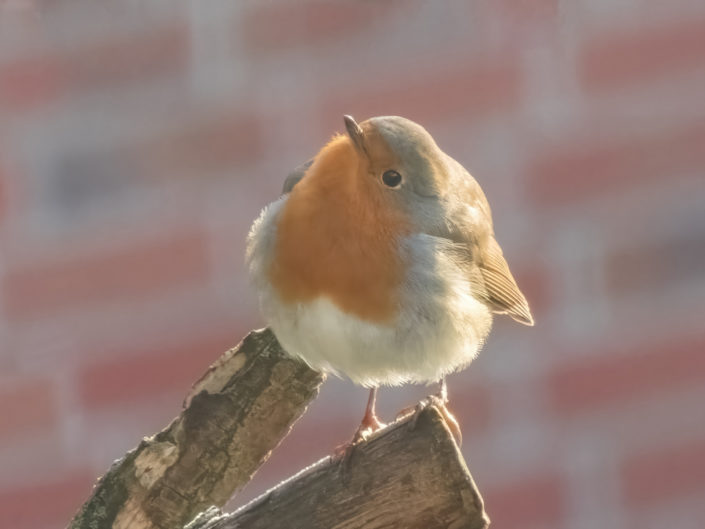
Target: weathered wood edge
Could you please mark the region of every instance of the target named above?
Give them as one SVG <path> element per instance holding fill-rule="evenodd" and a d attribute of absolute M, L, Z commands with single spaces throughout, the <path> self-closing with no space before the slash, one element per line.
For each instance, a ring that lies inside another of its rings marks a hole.
<path fill-rule="evenodd" d="M 487 528 L 490 523 L 480 494 L 444 419 L 435 407 L 429 406 L 416 415 L 395 422 L 356 446 L 349 460 L 329 456 L 306 468 L 230 514 L 224 514 L 216 507 L 200 513 L 185 529 L 202 529 L 317 528 L 373 529 L 382 527 L 476 529 Z"/>
<path fill-rule="evenodd" d="M 250 332 L 239 345 L 223 354 L 196 383 L 184 404 L 185 408 L 164 430 L 142 441 L 139 445 L 115 462 L 95 486 L 91 496 L 83 505 L 69 525 L 69 529 L 140 528 L 171 529 L 181 527 L 209 505 L 221 505 L 246 484 L 303 413 L 310 401 L 316 397 L 324 376 L 286 355 L 269 329 Z"/>

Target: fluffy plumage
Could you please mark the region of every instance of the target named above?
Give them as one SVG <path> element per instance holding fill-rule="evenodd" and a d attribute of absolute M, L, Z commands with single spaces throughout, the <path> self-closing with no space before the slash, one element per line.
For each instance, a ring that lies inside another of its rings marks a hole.
<path fill-rule="evenodd" d="M 347 377 L 360 384 L 370 386 L 436 381 L 467 364 L 475 357 L 491 329 L 492 313 L 504 313 L 524 324 L 533 325 L 528 303 L 518 288 L 494 236 L 490 208 L 479 185 L 460 164 L 441 151 L 424 128 L 401 117 L 377 117 L 358 124 L 346 118 L 347 135 L 334 137 L 312 160 L 287 177 L 284 196 L 263 210 L 248 235 L 247 266 L 258 292 L 264 315 L 285 349 L 313 367 Z M 391 169 L 402 175 L 401 185 L 391 188 L 385 184 L 381 176 Z"/>

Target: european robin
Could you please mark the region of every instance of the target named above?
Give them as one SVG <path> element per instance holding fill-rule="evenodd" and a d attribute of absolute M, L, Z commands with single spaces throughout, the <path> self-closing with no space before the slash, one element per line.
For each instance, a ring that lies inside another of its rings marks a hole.
<path fill-rule="evenodd" d="M 356 438 L 381 427 L 374 410 L 377 386 L 440 381 L 442 406 L 446 403 L 445 376 L 466 366 L 475 358 L 491 329 L 493 314 L 505 314 L 524 325 L 534 325 L 530 310 L 511 273 L 495 236 L 489 204 L 479 184 L 458 162 L 442 151 L 423 127 L 407 119 L 395 116 L 375 117 L 358 124 L 351 116 L 344 116 L 346 134 L 336 135 L 308 162 L 286 178 L 283 197 L 265 207 L 249 232 L 246 256 L 249 273 L 258 293 L 263 314 L 285 350 L 318 370 L 344 376 L 371 390 L 366 411 Z"/>

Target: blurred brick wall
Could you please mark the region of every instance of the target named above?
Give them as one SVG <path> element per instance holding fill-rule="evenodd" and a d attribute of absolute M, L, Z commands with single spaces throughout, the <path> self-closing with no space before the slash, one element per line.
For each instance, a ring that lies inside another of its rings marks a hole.
<path fill-rule="evenodd" d="M 114 459 L 173 418 L 188 387 L 218 355 L 261 321 L 244 277 L 242 257 L 246 231 L 261 207 L 276 197 L 286 172 L 312 155 L 342 124 L 341 115 L 401 114 L 424 124 L 446 151 L 461 161 L 481 182 L 493 206 L 498 237 L 534 310 L 537 326 L 530 330 L 500 319 L 482 355 L 468 371 L 450 378 L 451 400 L 465 431 L 464 451 L 497 528 L 705 528 L 705 3 L 699 1 L 641 2 L 636 0 L 427 2 L 121 2 L 0 0 L 0 528 L 61 528 L 89 493 L 92 482 Z M 236 504 L 327 453 L 353 433 L 365 403 L 365 391 L 332 379 L 304 418 Z M 416 387 L 381 391 L 381 409 L 386 419 L 431 389 Z"/>

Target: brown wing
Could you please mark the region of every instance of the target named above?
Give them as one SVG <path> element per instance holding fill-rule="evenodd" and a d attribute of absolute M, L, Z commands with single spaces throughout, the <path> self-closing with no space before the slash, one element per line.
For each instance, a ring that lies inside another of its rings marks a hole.
<path fill-rule="evenodd" d="M 480 272 L 484 289 L 485 302 L 497 313 L 507 314 L 515 320 L 526 325 L 533 326 L 534 322 L 526 299 L 519 289 L 510 271 L 499 245 L 493 236 L 489 235 L 483 248 L 479 249 L 476 261 Z"/>
<path fill-rule="evenodd" d="M 480 212 L 479 220 L 476 216 L 471 226 L 465 218 L 463 222 L 450 223 L 456 227 L 445 236 L 450 239 L 465 245 L 472 257 L 471 280 L 476 289 L 476 293 L 495 313 L 506 314 L 522 324 L 533 326 L 534 322 L 526 299 L 519 289 L 493 233 L 490 206 L 480 186 L 471 175 L 455 162 L 463 177 L 460 183 L 465 186 L 462 192 L 470 204 Z"/>

